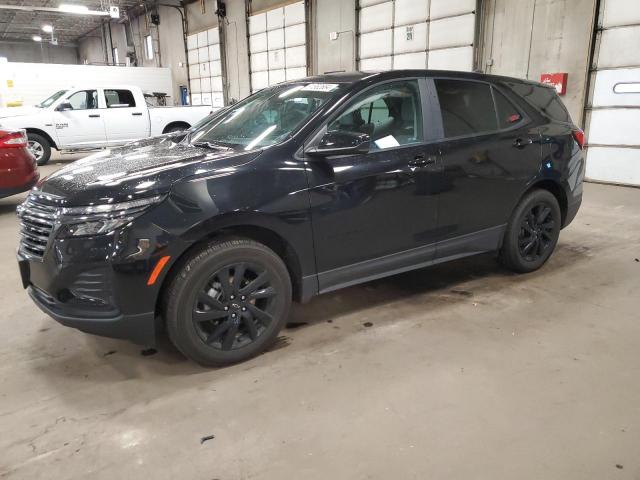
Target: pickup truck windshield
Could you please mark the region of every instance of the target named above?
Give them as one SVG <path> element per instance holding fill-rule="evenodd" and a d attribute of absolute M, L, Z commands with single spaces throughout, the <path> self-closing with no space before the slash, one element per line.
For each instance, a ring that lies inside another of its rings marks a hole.
<path fill-rule="evenodd" d="M 38 104 L 35 106 L 41 108 L 45 108 L 51 105 L 52 104 L 59 98 L 67 92 L 67 90 L 60 90 Z"/>
<path fill-rule="evenodd" d="M 323 104 L 343 90 L 341 84 L 317 83 L 301 83 L 276 86 L 262 90 L 230 108 L 222 116 L 216 117 L 214 121 L 208 122 L 192 132 L 189 139 L 190 143 L 207 144 L 218 144 L 234 148 L 242 148 L 246 150 L 274 145 L 284 140 L 307 120 Z"/>

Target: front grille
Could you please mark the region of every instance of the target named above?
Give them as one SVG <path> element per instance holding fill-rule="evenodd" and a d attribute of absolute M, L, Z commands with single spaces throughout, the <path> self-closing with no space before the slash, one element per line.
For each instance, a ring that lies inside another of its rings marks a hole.
<path fill-rule="evenodd" d="M 21 223 L 20 238 L 20 252 L 28 257 L 38 259 L 42 258 L 48 246 L 50 237 L 51 237 L 59 210 L 51 196 L 45 196 L 32 193 L 28 197 L 23 204 L 19 206 L 17 212 Z"/>

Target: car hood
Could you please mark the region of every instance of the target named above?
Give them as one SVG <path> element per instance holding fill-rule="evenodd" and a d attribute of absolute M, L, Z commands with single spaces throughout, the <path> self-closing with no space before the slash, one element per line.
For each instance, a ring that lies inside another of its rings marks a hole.
<path fill-rule="evenodd" d="M 157 138 L 153 141 L 146 140 L 118 148 L 103 151 L 72 163 L 59 170 L 40 182 L 37 189 L 44 193 L 60 197 L 63 204 L 69 206 L 89 205 L 99 203 L 127 201 L 132 198 L 167 193 L 175 182 L 183 178 L 198 174 L 214 173 L 223 168 L 235 167 L 252 160 L 259 155 L 260 151 L 240 152 L 222 147 L 215 149 L 199 147 L 184 143 L 175 143 L 170 136 Z"/>
<path fill-rule="evenodd" d="M 31 115 L 35 115 L 43 111 L 41 109 L 34 106 L 26 106 L 24 107 L 16 107 L 0 108 L 0 119 L 7 118 L 25 116 Z"/>

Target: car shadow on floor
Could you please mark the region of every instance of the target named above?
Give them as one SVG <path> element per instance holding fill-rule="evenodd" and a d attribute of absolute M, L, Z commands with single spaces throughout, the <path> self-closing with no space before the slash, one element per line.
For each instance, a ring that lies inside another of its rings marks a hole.
<path fill-rule="evenodd" d="M 539 271 L 526 275 L 518 275 L 506 270 L 498 264 L 493 254 L 485 254 L 388 277 L 316 297 L 306 304 L 294 304 L 287 328 L 282 331 L 277 341 L 265 354 L 239 365 L 215 370 L 221 374 L 226 370 L 234 371 L 254 368 L 265 360 L 264 355 L 287 355 L 287 346 L 295 343 L 295 338 L 303 330 L 324 323 L 332 323 L 335 329 L 340 325 L 340 319 L 362 313 L 357 322 L 367 323 L 366 313 L 396 302 L 419 301 L 427 306 L 429 310 L 451 308 L 460 302 L 474 301 L 474 296 L 494 293 L 518 283 L 526 282 L 541 276 L 553 276 L 556 272 L 587 260 L 590 255 L 588 249 L 581 246 L 561 243 L 551 260 Z M 75 349 L 73 353 L 56 355 L 52 361 L 38 366 L 37 373 L 49 379 L 64 377 L 81 380 L 96 376 L 95 381 L 106 383 L 120 379 L 194 375 L 202 374 L 211 371 L 184 358 L 163 334 L 155 348 L 151 350 L 123 341 L 87 335 L 84 349 Z M 64 335 L 86 335 L 57 326 L 55 343 L 64 344 Z M 38 334 L 33 349 L 39 349 L 38 342 L 45 342 L 51 346 L 52 339 Z M 382 322 L 395 322 L 398 318 L 390 313 L 388 317 L 382 315 Z M 102 374 L 95 376 L 97 370 L 101 370 Z"/>

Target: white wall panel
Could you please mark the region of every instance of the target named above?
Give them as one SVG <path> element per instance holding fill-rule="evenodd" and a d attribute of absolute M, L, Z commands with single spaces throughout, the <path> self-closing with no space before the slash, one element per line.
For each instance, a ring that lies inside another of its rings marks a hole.
<path fill-rule="evenodd" d="M 220 46 L 219 44 L 217 45 L 212 45 L 208 47 L 209 59 L 210 60 L 220 60 Z"/>
<path fill-rule="evenodd" d="M 608 28 L 608 27 L 635 24 L 640 24 L 640 1 L 636 0 L 606 0 L 604 4 L 603 27 Z"/>
<path fill-rule="evenodd" d="M 430 21 L 429 42 L 429 49 L 435 49 L 449 47 L 470 45 L 474 43 L 475 20 L 475 16 L 472 14 Z"/>
<path fill-rule="evenodd" d="M 431 20 L 448 16 L 464 14 L 474 12 L 476 0 L 431 0 L 430 13 Z"/>
<path fill-rule="evenodd" d="M 191 93 L 193 94 L 197 93 L 201 93 L 201 79 L 192 79 L 191 84 Z"/>
<path fill-rule="evenodd" d="M 209 71 L 211 76 L 221 76 L 222 72 L 221 71 L 221 61 L 217 60 L 219 61 L 215 61 L 209 62 Z"/>
<path fill-rule="evenodd" d="M 209 64 L 208 62 L 206 63 L 202 63 L 198 64 L 200 72 L 200 78 L 208 77 L 210 76 L 209 69 Z"/>
<path fill-rule="evenodd" d="M 262 52 L 260 53 L 256 53 L 251 56 L 251 71 L 255 72 L 256 71 L 264 71 L 268 70 L 268 52 Z"/>
<path fill-rule="evenodd" d="M 251 75 L 251 83 L 253 91 L 259 90 L 268 86 L 269 86 L 269 80 L 268 71 L 264 71 L 260 72 L 253 72 Z"/>
<path fill-rule="evenodd" d="M 269 50 L 268 55 L 268 64 L 269 70 L 278 69 L 285 69 L 285 49 L 280 49 L 278 50 Z"/>
<path fill-rule="evenodd" d="M 414 52 L 416 53 L 400 54 L 394 55 L 393 60 L 393 69 L 423 69 L 427 68 L 427 56 L 426 52 Z"/>
<path fill-rule="evenodd" d="M 363 59 L 360 60 L 360 69 L 363 71 L 373 71 L 390 70 L 392 66 L 392 56 L 385 56 L 387 57 L 382 57 Z"/>
<path fill-rule="evenodd" d="M 211 91 L 218 92 L 222 92 L 223 90 L 223 85 L 222 78 L 221 76 L 217 76 L 215 77 L 211 77 Z"/>
<path fill-rule="evenodd" d="M 274 70 L 270 69 L 269 72 L 269 85 L 274 85 L 278 83 L 280 83 L 286 80 L 286 77 L 285 70 L 283 69 Z"/>
<path fill-rule="evenodd" d="M 197 49 L 195 50 L 188 50 L 188 60 L 189 64 L 194 64 L 198 63 L 198 51 Z"/>
<path fill-rule="evenodd" d="M 392 31 L 391 29 L 385 30 L 368 33 L 364 33 L 360 35 L 360 58 L 362 59 L 374 57 L 378 57 L 391 55 L 392 51 Z"/>
<path fill-rule="evenodd" d="M 589 147 L 585 173 L 587 178 L 606 182 L 619 183 L 631 185 L 640 185 L 640 149 L 603 147 Z"/>
<path fill-rule="evenodd" d="M 306 33 L 305 24 L 300 24 L 292 26 L 286 27 L 284 31 L 285 33 L 285 44 L 287 47 L 303 45 L 306 43 Z"/>
<path fill-rule="evenodd" d="M 284 39 L 285 41 L 284 29 L 275 29 L 277 30 L 268 31 L 267 38 L 267 45 L 269 50 L 278 49 L 284 48 L 285 44 Z"/>
<path fill-rule="evenodd" d="M 395 26 L 409 24 L 413 24 L 427 21 L 429 14 L 429 0 L 395 0 L 395 5 L 394 22 Z"/>
<path fill-rule="evenodd" d="M 215 28 L 209 29 L 207 32 L 208 40 L 208 44 L 211 45 L 216 45 L 220 43 L 219 36 L 219 28 Z"/>
<path fill-rule="evenodd" d="M 635 66 L 640 65 L 640 32 L 640 27 L 621 27 L 608 30 L 602 31 L 601 41 L 599 49 L 597 67 L 602 68 L 625 66 Z"/>
<path fill-rule="evenodd" d="M 267 16 L 267 30 L 282 29 L 284 26 L 284 9 L 281 7 L 270 10 L 266 12 Z"/>
<path fill-rule="evenodd" d="M 188 35 L 187 38 L 187 48 L 190 50 L 196 49 L 198 46 L 197 34 L 192 34 L 194 35 Z"/>
<path fill-rule="evenodd" d="M 266 31 L 266 13 L 260 13 L 260 14 L 249 16 L 249 34 L 252 35 Z"/>
<path fill-rule="evenodd" d="M 619 85 L 618 89 L 620 92 L 620 85 L 636 85 L 636 88 L 640 87 L 640 68 L 632 69 L 618 69 L 597 71 L 595 79 L 593 99 L 591 103 L 593 107 L 618 106 L 636 106 L 640 108 L 640 93 L 615 93 L 614 88 Z"/>
<path fill-rule="evenodd" d="M 297 67 L 306 67 L 307 62 L 306 57 L 306 46 L 297 46 L 299 47 L 286 48 L 286 65 L 288 68 Z"/>
<path fill-rule="evenodd" d="M 211 85 L 211 81 L 210 77 L 205 77 L 207 78 L 201 78 L 200 81 L 200 93 L 210 93 L 212 89 Z"/>
<path fill-rule="evenodd" d="M 211 94 L 212 96 L 211 92 L 206 92 L 208 93 L 202 93 L 202 105 L 211 105 Z"/>
<path fill-rule="evenodd" d="M 214 107 L 218 107 L 220 108 L 224 106 L 224 98 L 222 93 L 214 92 L 212 92 L 211 98 L 212 96 L 211 105 Z"/>
<path fill-rule="evenodd" d="M 260 52 L 267 51 L 267 33 L 257 33 L 259 34 L 249 36 L 249 45 L 250 51 L 252 55 L 255 53 Z"/>
<path fill-rule="evenodd" d="M 588 143 L 593 144 L 618 145 L 636 145 L 640 144 L 640 109 L 617 109 L 613 108 L 604 110 L 592 110 L 591 115 Z"/>
<path fill-rule="evenodd" d="M 194 105 L 202 105 L 202 97 L 200 93 L 193 92 L 193 89 L 192 91 L 191 100 L 191 104 Z"/>
<path fill-rule="evenodd" d="M 426 51 L 427 43 L 427 23 L 418 23 L 420 24 L 403 26 L 394 28 L 394 43 L 393 50 L 394 54 L 413 52 Z"/>
<path fill-rule="evenodd" d="M 393 20 L 393 2 L 389 1 L 384 3 L 360 9 L 360 19 L 359 28 L 361 33 L 364 33 L 389 28 L 392 26 Z"/>
<path fill-rule="evenodd" d="M 305 23 L 305 9 L 304 2 L 299 2 L 297 3 L 291 4 L 284 7 L 285 26 L 290 26 L 296 24 Z"/>
<path fill-rule="evenodd" d="M 189 75 L 191 79 L 200 78 L 200 69 L 198 64 L 190 64 L 189 67 Z"/>
<path fill-rule="evenodd" d="M 306 77 L 307 76 L 306 67 L 298 67 L 294 68 L 287 68 L 286 71 L 286 80 L 293 80 Z"/>
<path fill-rule="evenodd" d="M 454 70 L 463 71 L 471 71 L 473 68 L 473 49 L 472 45 L 467 47 L 461 47 L 446 49 L 429 51 L 428 60 L 428 69 L 434 69 Z"/>
<path fill-rule="evenodd" d="M 208 62 L 209 60 L 209 48 L 207 47 L 203 47 L 198 49 L 198 61 L 201 62 Z"/>
<path fill-rule="evenodd" d="M 197 40 L 198 46 L 199 48 L 208 46 L 208 38 L 207 33 L 208 32 L 204 31 L 203 32 L 199 32 L 197 35 Z"/>

